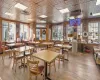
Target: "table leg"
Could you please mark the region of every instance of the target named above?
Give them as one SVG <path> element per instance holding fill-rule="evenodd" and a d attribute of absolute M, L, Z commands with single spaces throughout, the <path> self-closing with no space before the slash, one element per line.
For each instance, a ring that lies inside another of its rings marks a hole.
<path fill-rule="evenodd" d="M 27 65 L 25 63 L 25 51 L 23 55 L 24 55 L 24 60 L 23 58 L 24 62 L 22 63 L 21 64 L 19 67 L 20 68 L 24 68 L 22 67 L 27 68 Z M 21 62 L 22 62 L 22 61 L 21 60 Z"/>
<path fill-rule="evenodd" d="M 48 50 L 48 46 L 47 44 L 47 48 Z"/>
<path fill-rule="evenodd" d="M 45 80 L 51 80 L 48 76 L 48 70 L 47 72 L 48 69 L 47 68 L 48 66 L 46 61 L 45 63 Z"/>

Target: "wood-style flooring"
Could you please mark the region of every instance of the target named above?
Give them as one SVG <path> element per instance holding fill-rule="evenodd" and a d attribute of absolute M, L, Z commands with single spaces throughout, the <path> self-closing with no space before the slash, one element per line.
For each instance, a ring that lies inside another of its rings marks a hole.
<path fill-rule="evenodd" d="M 74 54 L 70 53 L 69 57 L 69 61 L 65 61 L 64 66 L 62 62 L 59 69 L 58 66 L 58 61 L 56 61 L 56 65 L 57 63 L 56 67 L 57 71 L 55 72 L 53 65 L 52 67 L 51 76 L 50 76 L 52 80 L 100 80 L 100 68 L 97 64 L 96 66 L 93 56 L 93 54 L 89 53 L 91 54 L 83 53 L 85 54 L 80 53 Z M 23 67 L 22 69 L 17 68 L 17 70 L 16 74 L 12 68 L 12 60 L 7 56 L 3 65 L 2 59 L 0 56 L 0 80 L 28 80 L 28 76 L 27 67 L 24 71 Z M 40 76 L 38 76 L 38 80 L 43 80 L 43 78 L 40 74 Z M 33 75 L 33 80 L 35 80 L 34 76 Z"/>

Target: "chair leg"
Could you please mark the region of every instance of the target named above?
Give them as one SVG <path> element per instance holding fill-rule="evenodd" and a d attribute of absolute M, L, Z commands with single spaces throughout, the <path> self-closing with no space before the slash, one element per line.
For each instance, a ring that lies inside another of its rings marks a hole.
<path fill-rule="evenodd" d="M 55 62 L 54 60 L 54 65 L 55 71 L 56 73 L 56 67 Z"/>
<path fill-rule="evenodd" d="M 67 54 L 67 60 L 69 56 L 69 55 L 68 51 Z"/>
<path fill-rule="evenodd" d="M 31 75 L 31 74 L 30 72 L 29 79 L 30 80 L 32 80 Z"/>
<path fill-rule="evenodd" d="M 13 64 L 12 68 L 13 70 L 14 66 L 15 61 L 13 59 Z"/>
<path fill-rule="evenodd" d="M 17 61 L 15 61 L 15 73 L 16 71 L 17 65 Z"/>
<path fill-rule="evenodd" d="M 58 62 L 59 60 L 58 68 L 60 68 L 60 57 L 59 59 Z"/>
<path fill-rule="evenodd" d="M 64 64 L 65 58 L 63 58 L 63 66 Z"/>
<path fill-rule="evenodd" d="M 35 80 L 37 80 L 37 76 L 36 75 Z"/>
<path fill-rule="evenodd" d="M 51 72 L 51 64 L 49 64 L 49 75 Z"/>

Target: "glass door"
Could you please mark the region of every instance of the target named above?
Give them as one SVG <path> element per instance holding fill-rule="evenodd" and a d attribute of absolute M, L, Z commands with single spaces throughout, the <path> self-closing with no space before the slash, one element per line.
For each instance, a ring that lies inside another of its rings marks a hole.
<path fill-rule="evenodd" d="M 36 40 L 41 40 L 40 33 L 40 29 L 36 29 Z"/>
<path fill-rule="evenodd" d="M 46 40 L 46 29 L 36 29 L 36 40 Z"/>

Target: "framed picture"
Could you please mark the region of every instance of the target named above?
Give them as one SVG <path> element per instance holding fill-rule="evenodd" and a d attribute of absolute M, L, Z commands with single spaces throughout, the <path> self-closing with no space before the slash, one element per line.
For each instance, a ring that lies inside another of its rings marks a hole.
<path fill-rule="evenodd" d="M 83 37 L 88 37 L 88 32 L 83 32 Z"/>

